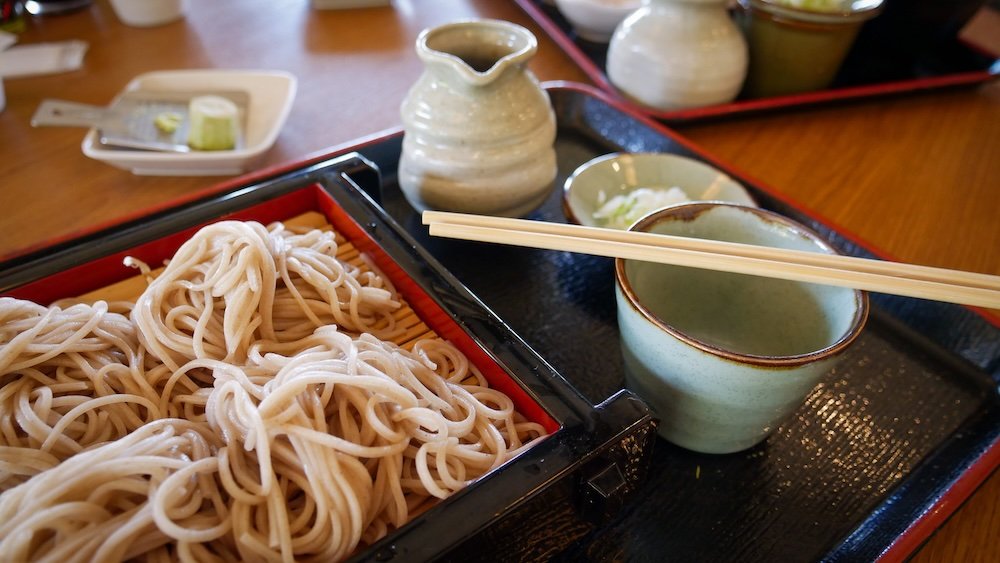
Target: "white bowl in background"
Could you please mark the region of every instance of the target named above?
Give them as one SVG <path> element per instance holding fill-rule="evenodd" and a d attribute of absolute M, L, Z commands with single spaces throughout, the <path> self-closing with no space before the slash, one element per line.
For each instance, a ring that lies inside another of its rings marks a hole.
<path fill-rule="evenodd" d="M 249 170 L 258 158 L 273 146 L 290 112 L 297 88 L 297 79 L 289 72 L 275 71 L 194 69 L 190 70 L 156 71 L 137 76 L 126 86 L 125 91 L 188 91 L 243 90 L 249 94 L 249 106 L 243 144 L 235 150 L 199 151 L 180 153 L 111 148 L 100 144 L 97 128 L 90 128 L 82 143 L 82 150 L 86 156 L 139 175 L 195 176 L 208 175 L 235 175 Z"/>
<path fill-rule="evenodd" d="M 571 24 L 575 33 L 580 37 L 591 42 L 602 43 L 608 43 L 617 26 L 623 19 L 642 5 L 642 0 L 554 0 L 555 5 L 560 12 Z"/>
<path fill-rule="evenodd" d="M 594 216 L 604 203 L 619 195 L 626 195 L 640 188 L 665 190 L 675 187 L 682 189 L 688 201 L 722 201 L 754 206 L 758 205 L 743 186 L 719 170 L 701 161 L 670 153 L 647 152 L 643 153 L 613 153 L 597 157 L 579 166 L 564 182 L 563 206 L 566 217 L 572 222 L 584 225 L 601 227 L 610 226 Z"/>
<path fill-rule="evenodd" d="M 128 25 L 138 27 L 151 27 L 161 25 L 175 21 L 183 17 L 187 9 L 187 0 L 110 0 L 112 8 L 119 20 Z"/>

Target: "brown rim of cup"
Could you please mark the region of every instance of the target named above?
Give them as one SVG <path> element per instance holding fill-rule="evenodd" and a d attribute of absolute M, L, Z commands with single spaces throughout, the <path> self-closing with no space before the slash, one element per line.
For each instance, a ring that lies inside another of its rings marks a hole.
<path fill-rule="evenodd" d="M 629 304 L 643 317 L 674 337 L 700 350 L 731 361 L 778 368 L 790 368 L 840 354 L 859 336 L 867 322 L 869 307 L 868 293 L 864 291 L 854 290 L 856 309 L 850 329 L 829 346 L 803 354 L 785 356 L 738 353 L 718 347 L 682 332 L 658 317 L 641 304 L 625 274 L 625 259 L 615 258 L 615 279 Z M 793 220 L 771 211 L 744 205 L 720 202 L 694 202 L 679 204 L 650 213 L 631 226 L 629 230 L 642 231 L 656 223 L 665 215 L 683 214 L 683 219 L 692 220 L 702 213 L 717 207 L 733 207 L 751 212 L 766 220 L 788 226 L 800 235 L 816 242 L 827 252 L 836 253 L 835 249 L 813 230 Z"/>

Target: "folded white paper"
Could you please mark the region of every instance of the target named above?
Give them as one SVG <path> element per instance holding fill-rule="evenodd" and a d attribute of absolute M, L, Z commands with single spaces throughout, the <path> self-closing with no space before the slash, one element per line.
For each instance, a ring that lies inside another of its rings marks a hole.
<path fill-rule="evenodd" d="M 51 74 L 75 70 L 81 67 L 84 55 L 88 47 L 88 43 L 77 40 L 59 42 L 16 45 L 0 52 L 0 76 L 10 78 L 22 76 Z"/>
<path fill-rule="evenodd" d="M 17 42 L 17 35 L 0 30 L 0 51 L 4 50 L 11 46 Z"/>

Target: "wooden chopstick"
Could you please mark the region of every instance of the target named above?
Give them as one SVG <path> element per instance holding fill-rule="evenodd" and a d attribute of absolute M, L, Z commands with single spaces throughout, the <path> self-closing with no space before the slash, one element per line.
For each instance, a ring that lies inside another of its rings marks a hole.
<path fill-rule="evenodd" d="M 1000 308 L 1000 277 L 983 274 L 868 259 L 709 240 L 508 218 L 432 211 L 423 213 L 423 223 L 430 226 L 430 235 L 461 239 L 640 260 L 838 286 L 989 308 Z"/>

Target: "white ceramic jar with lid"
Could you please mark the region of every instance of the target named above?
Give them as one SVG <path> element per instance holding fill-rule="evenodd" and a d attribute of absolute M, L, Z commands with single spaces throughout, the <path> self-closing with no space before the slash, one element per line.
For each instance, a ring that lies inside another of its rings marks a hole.
<path fill-rule="evenodd" d="M 547 93 L 526 66 L 537 50 L 537 39 L 525 28 L 505 21 L 482 19 L 455 22 L 422 31 L 415 47 L 426 68 L 416 83 L 412 86 L 401 106 L 404 135 L 398 174 L 399 185 L 410 204 L 419 211 L 431 209 L 506 216 L 523 216 L 539 206 L 550 193 L 556 173 L 554 144 L 556 128 L 554 113 Z"/>
<path fill-rule="evenodd" d="M 727 103 L 737 96 L 747 75 L 748 56 L 745 38 L 729 14 L 726 0 L 649 0 L 644 6 L 626 18 L 616 30 L 609 44 L 607 63 L 607 73 L 610 80 L 625 96 L 644 106 L 665 111 Z"/>

